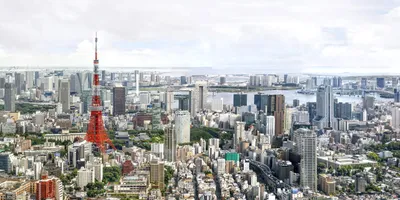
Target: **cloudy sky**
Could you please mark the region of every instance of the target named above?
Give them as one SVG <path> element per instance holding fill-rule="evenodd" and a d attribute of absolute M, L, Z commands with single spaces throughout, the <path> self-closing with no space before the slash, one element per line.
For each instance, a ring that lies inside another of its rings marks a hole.
<path fill-rule="evenodd" d="M 400 73 L 400 0 L 223 0 L 149 0 L 145 1 L 133 0 L 120 1 L 92 0 L 32 0 L 28 1 L 18 0 L 0 0 L 0 66 L 33 66 L 51 67 L 56 66 L 91 67 L 93 58 L 93 37 L 97 30 L 99 37 L 99 53 L 101 66 L 114 67 L 210 67 L 217 69 L 235 70 L 249 73 L 253 70 L 261 70 L 269 73 L 281 70 L 298 73 Z"/>

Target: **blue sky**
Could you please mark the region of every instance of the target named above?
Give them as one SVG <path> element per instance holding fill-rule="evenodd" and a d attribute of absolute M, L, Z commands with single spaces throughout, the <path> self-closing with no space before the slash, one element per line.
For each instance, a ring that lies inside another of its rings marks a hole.
<path fill-rule="evenodd" d="M 80 0 L 64 1 L 58 0 L 28 1 L 2 1 L 0 8 L 0 66 L 40 66 L 44 67 L 69 66 L 92 68 L 94 32 L 98 31 L 99 39 L 99 53 L 101 66 L 133 67 L 192 67 L 209 66 L 215 69 L 247 73 L 261 73 L 275 73 L 280 70 L 295 73 L 393 73 L 400 74 L 400 39 L 400 0 L 303 0 L 254 0 L 250 1 L 236 0 L 205 0 L 201 1 L 183 0 L 162 1 L 158 0 L 141 1 L 137 0 L 112 1 L 100 0 Z"/>

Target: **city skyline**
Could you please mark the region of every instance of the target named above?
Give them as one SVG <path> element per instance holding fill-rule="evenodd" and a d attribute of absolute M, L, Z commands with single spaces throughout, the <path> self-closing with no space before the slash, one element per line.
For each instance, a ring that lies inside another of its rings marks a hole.
<path fill-rule="evenodd" d="M 207 1 L 200 3 L 181 1 L 168 2 L 157 1 L 152 3 L 131 1 L 115 4 L 104 1 L 67 2 L 61 3 L 49 1 L 48 6 L 35 9 L 37 5 L 30 2 L 6 2 L 1 13 L 3 21 L 0 29 L 4 33 L 0 40 L 0 60 L 3 67 L 18 66 L 27 67 L 61 67 L 65 66 L 90 67 L 91 53 L 94 45 L 93 32 L 98 31 L 99 37 L 104 38 L 99 44 L 102 57 L 102 65 L 106 67 L 156 67 L 165 68 L 188 67 L 210 67 L 216 70 L 232 69 L 242 74 L 250 69 L 254 71 L 274 71 L 278 73 L 282 68 L 298 73 L 379 73 L 400 73 L 396 67 L 399 62 L 397 56 L 399 44 L 395 38 L 400 30 L 395 22 L 398 17 L 400 3 L 393 1 L 369 1 L 359 2 L 337 1 L 309 1 L 305 2 L 281 1 L 277 2 L 271 1 L 242 2 L 238 1 Z M 25 10 L 16 16 L 9 14 L 21 9 Z M 104 15 L 96 15 L 97 12 L 108 13 Z"/>

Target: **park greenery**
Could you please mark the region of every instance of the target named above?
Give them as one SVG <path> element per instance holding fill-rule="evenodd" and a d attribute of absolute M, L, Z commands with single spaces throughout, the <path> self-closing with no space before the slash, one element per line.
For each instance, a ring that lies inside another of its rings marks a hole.
<path fill-rule="evenodd" d="M 61 176 L 59 177 L 63 184 L 63 185 L 67 185 L 71 184 L 71 180 L 77 176 L 78 171 L 79 170 L 75 169 L 70 173 L 66 174 L 61 174 Z"/>
<path fill-rule="evenodd" d="M 369 145 L 371 146 L 366 147 L 366 151 L 367 150 L 377 153 L 385 150 L 390 151 L 392 152 L 394 157 L 399 158 L 400 158 L 400 142 L 398 141 L 394 141 L 392 142 L 391 142 L 383 144 Z"/>
<path fill-rule="evenodd" d="M 104 188 L 105 184 L 102 182 L 100 182 L 97 180 L 96 179 L 94 183 L 88 183 L 85 187 L 85 191 L 87 192 L 87 196 L 90 197 L 96 197 L 101 195 L 105 193 L 107 191 Z"/>
<path fill-rule="evenodd" d="M 115 167 L 104 167 L 103 170 L 103 182 L 106 183 L 115 182 L 119 182 L 121 175 L 121 168 L 117 166 L 113 166 Z"/>
<path fill-rule="evenodd" d="M 53 105 L 41 105 L 25 103 L 16 103 L 15 105 L 15 109 L 17 112 L 21 112 L 21 114 L 25 114 L 36 113 L 34 112 L 39 111 L 43 112 L 47 111 L 51 109 L 53 109 L 56 107 Z"/>
<path fill-rule="evenodd" d="M 172 179 L 174 171 L 172 167 L 168 166 L 166 166 L 164 167 L 165 173 L 164 180 L 164 184 L 167 186 L 170 180 Z"/>

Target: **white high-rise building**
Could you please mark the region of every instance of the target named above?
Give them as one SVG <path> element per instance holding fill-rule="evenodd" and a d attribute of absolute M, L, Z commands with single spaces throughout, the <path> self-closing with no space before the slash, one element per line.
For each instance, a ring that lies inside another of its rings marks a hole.
<path fill-rule="evenodd" d="M 77 180 L 77 186 L 81 188 L 83 188 L 89 183 L 94 183 L 95 181 L 95 175 L 93 170 L 85 169 L 83 166 L 79 171 L 78 169 Z"/>
<path fill-rule="evenodd" d="M 212 101 L 211 110 L 217 112 L 221 112 L 223 109 L 223 98 L 218 99 L 220 98 L 216 99 L 213 99 Z"/>
<path fill-rule="evenodd" d="M 139 96 L 139 79 L 140 79 L 139 75 L 140 75 L 138 70 L 135 70 L 135 80 L 136 92 L 136 96 Z"/>
<path fill-rule="evenodd" d="M 94 173 L 94 175 L 95 179 L 99 181 L 100 183 L 103 179 L 103 166 L 102 159 L 100 158 L 95 157 L 92 161 L 88 162 L 87 163 L 86 165 L 88 170 L 92 170 Z"/>
<path fill-rule="evenodd" d="M 217 159 L 217 174 L 224 174 L 225 172 L 225 159 L 221 158 L 219 159 Z"/>
<path fill-rule="evenodd" d="M 265 126 L 265 134 L 269 136 L 270 137 L 274 136 L 275 134 L 275 117 L 273 116 L 268 116 L 266 117 Z"/>
<path fill-rule="evenodd" d="M 34 78 L 34 72 L 32 71 L 27 71 L 26 74 L 26 89 L 30 89 L 31 88 L 34 86 L 35 79 Z"/>
<path fill-rule="evenodd" d="M 174 95 L 173 91 L 167 90 L 169 91 L 165 92 L 165 103 L 166 107 L 165 108 L 167 113 L 170 114 L 172 113 L 173 106 L 174 100 Z"/>
<path fill-rule="evenodd" d="M 149 104 L 151 100 L 150 93 L 146 92 L 142 92 L 141 94 L 140 92 L 139 100 L 141 104 Z"/>
<path fill-rule="evenodd" d="M 237 149 L 240 142 L 241 141 L 244 139 L 245 133 L 245 122 L 237 121 L 236 122 L 234 128 L 234 134 L 233 141 L 234 149 Z"/>
<path fill-rule="evenodd" d="M 322 85 L 318 88 L 317 92 L 316 101 L 317 101 L 316 116 L 313 120 L 313 124 L 319 128 L 320 129 L 329 127 L 332 128 L 336 129 L 334 115 L 334 103 L 332 87 L 331 85 Z"/>
<path fill-rule="evenodd" d="M 177 111 L 175 114 L 175 133 L 177 141 L 178 144 L 185 143 L 189 143 L 190 141 L 190 128 L 191 124 L 190 117 L 190 113 L 187 111 L 183 111 L 185 110 L 181 111 Z"/>
<path fill-rule="evenodd" d="M 206 109 L 207 98 L 208 94 L 207 82 L 197 82 L 195 85 L 194 93 L 193 93 L 195 101 L 193 102 L 192 101 L 192 105 L 194 103 L 195 109 L 193 110 L 197 111 Z"/>
<path fill-rule="evenodd" d="M 400 128 L 400 108 L 398 107 L 394 107 L 391 109 L 392 115 L 392 126 L 394 130 L 399 130 Z"/>
<path fill-rule="evenodd" d="M 317 137 L 315 132 L 308 129 L 299 129 L 295 131 L 295 136 L 297 141 L 296 143 L 298 152 L 301 156 L 300 167 L 300 184 L 302 188 L 307 187 L 316 192 L 317 188 Z"/>
<path fill-rule="evenodd" d="M 53 77 L 51 76 L 47 77 L 44 77 L 42 81 L 43 86 L 42 90 L 47 91 L 53 91 Z"/>
<path fill-rule="evenodd" d="M 309 115 L 308 111 L 297 111 L 292 113 L 292 123 L 296 123 L 294 122 L 301 123 L 309 123 Z"/>

